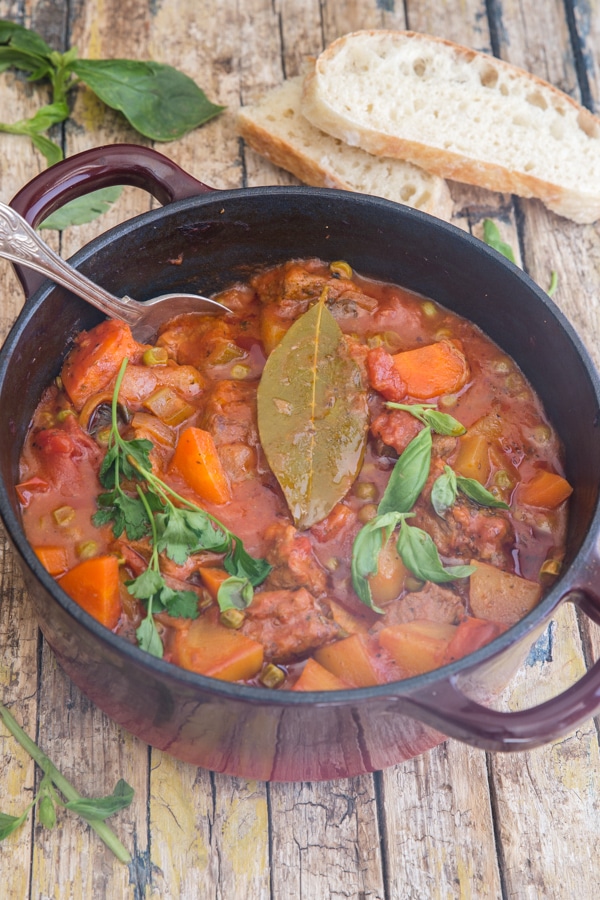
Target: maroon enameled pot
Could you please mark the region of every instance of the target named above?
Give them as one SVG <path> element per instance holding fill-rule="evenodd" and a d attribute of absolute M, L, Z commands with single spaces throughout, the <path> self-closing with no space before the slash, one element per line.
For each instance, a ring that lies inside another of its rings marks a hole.
<path fill-rule="evenodd" d="M 343 777 L 384 768 L 419 754 L 449 736 L 492 750 L 530 749 L 570 732 L 600 708 L 600 661 L 571 688 L 545 704 L 523 711 L 503 714 L 485 706 L 510 679 L 562 601 L 573 601 L 600 624 L 599 501 L 600 466 L 599 379 L 578 337 L 550 299 L 523 272 L 481 242 L 442 221 L 385 200 L 340 191 L 295 187 L 272 187 L 213 192 L 152 149 L 117 144 L 81 153 L 41 173 L 11 202 L 33 225 L 70 199 L 109 184 L 132 184 L 147 190 L 165 205 L 120 225 L 84 247 L 71 262 L 115 294 L 141 299 L 178 290 L 210 294 L 264 266 L 299 257 L 344 258 L 361 274 L 407 286 L 474 321 L 517 362 L 540 395 L 566 446 L 567 476 L 574 487 L 566 566 L 561 577 L 535 610 L 491 644 L 463 660 L 423 676 L 376 687 L 319 694 L 270 691 L 222 682 L 187 672 L 143 652 L 103 628 L 66 596 L 40 564 L 24 536 L 14 485 L 18 480 L 18 460 L 25 432 L 43 387 L 56 375 L 73 335 L 96 324 L 102 316 L 82 301 L 30 271 L 17 270 L 28 299 L 0 354 L 0 512 L 19 560 L 42 631 L 70 678 L 107 714 L 139 738 L 179 758 L 215 771 L 264 780 L 313 780 Z"/>

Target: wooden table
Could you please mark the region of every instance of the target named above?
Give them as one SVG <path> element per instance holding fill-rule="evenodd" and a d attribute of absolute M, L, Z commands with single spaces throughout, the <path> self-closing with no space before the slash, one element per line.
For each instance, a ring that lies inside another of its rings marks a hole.
<path fill-rule="evenodd" d="M 82 821 L 62 813 L 53 832 L 31 822 L 0 846 L 0 895 L 4 898 L 213 898 L 416 898 L 596 898 L 600 887 L 600 772 L 597 728 L 593 721 L 548 747 L 519 755 L 489 755 L 452 741 L 400 766 L 371 775 L 328 783 L 264 784 L 218 775 L 179 762 L 131 737 L 94 708 L 67 679 L 40 637 L 10 549 L 4 548 L 0 573 L 0 697 L 83 794 L 106 794 L 122 775 L 136 790 L 134 804 L 111 821 L 135 859 L 129 868 L 119 863 Z M 81 56 L 151 58 L 176 65 L 195 79 L 227 112 L 182 140 L 159 148 L 199 178 L 218 188 L 293 182 L 292 178 L 245 149 L 235 132 L 235 110 L 299 70 L 304 59 L 347 30 L 384 27 L 427 31 L 492 53 L 532 71 L 600 112 L 600 3 L 583 0 L 249 0 L 118 0 L 68 2 L 64 0 L 0 0 L 0 16 L 34 27 L 58 50 L 76 44 Z M 452 184 L 456 224 L 479 235 L 484 217 L 494 218 L 533 278 L 547 288 L 552 269 L 558 273 L 557 303 L 576 326 L 597 362 L 600 358 L 600 227 L 575 225 L 550 213 L 538 203 Z M 521 708 L 553 695 L 575 680 L 597 654 L 598 638 L 567 604 L 538 643 L 504 699 L 509 708 Z M 122 119 L 81 90 L 62 134 L 66 155 L 105 143 L 140 140 Z M 34 788 L 35 772 L 30 760 L 0 726 L 0 811 L 16 813 Z M 6 201 L 45 164 L 25 138 L 0 135 L 0 199 Z M 150 207 L 145 194 L 128 188 L 112 212 L 90 225 L 47 235 L 65 257 L 113 224 Z M 30 114 L 40 103 L 39 91 L 11 72 L 0 75 L 0 120 L 12 121 Z M 0 264 L 0 328 L 5 335 L 24 300 L 10 266 Z"/>

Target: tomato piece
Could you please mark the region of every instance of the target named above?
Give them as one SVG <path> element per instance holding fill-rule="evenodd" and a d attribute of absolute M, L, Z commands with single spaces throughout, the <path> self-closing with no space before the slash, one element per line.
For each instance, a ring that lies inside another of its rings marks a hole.
<path fill-rule="evenodd" d="M 500 623 L 469 616 L 459 623 L 453 636 L 447 646 L 444 657 L 444 664 L 460 659 L 488 644 L 506 630 L 507 626 Z"/>

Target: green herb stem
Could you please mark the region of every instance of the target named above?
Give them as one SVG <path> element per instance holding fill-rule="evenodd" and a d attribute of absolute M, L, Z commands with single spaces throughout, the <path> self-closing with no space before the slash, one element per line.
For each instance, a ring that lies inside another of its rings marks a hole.
<path fill-rule="evenodd" d="M 82 796 L 62 774 L 52 762 L 18 724 L 10 712 L 4 705 L 0 704 L 0 715 L 7 729 L 32 758 L 39 767 L 68 801 L 74 801 L 83 800 Z M 105 822 L 91 818 L 83 817 L 104 843 L 122 863 L 127 864 L 131 862 L 131 856 L 114 832 Z"/>

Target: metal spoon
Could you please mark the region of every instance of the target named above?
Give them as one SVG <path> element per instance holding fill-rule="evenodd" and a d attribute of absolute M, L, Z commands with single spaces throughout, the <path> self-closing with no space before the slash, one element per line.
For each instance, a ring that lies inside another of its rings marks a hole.
<path fill-rule="evenodd" d="M 150 339 L 165 320 L 189 312 L 200 312 L 216 314 L 230 312 L 226 307 L 214 300 L 198 295 L 177 293 L 161 295 L 142 303 L 126 296 L 117 298 L 76 270 L 54 252 L 40 237 L 24 218 L 9 206 L 0 202 L 0 257 L 38 271 L 70 290 L 111 317 L 124 321 L 131 327 L 136 339 L 143 341 Z"/>

